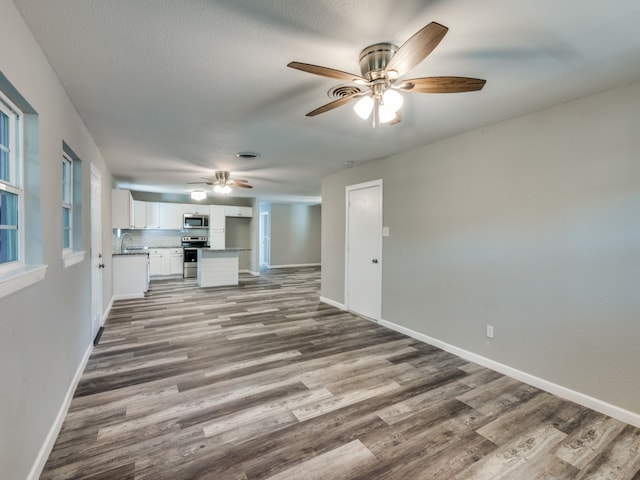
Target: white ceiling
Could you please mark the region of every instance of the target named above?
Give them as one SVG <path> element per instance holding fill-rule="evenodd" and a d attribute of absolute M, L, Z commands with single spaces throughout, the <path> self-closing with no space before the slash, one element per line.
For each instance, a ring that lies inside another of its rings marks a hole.
<path fill-rule="evenodd" d="M 640 79 L 640 2 L 636 0 L 267 0 L 14 0 L 93 136 L 115 178 L 123 188 L 164 193 L 187 193 L 193 188 L 188 184 L 223 168 L 255 185 L 253 190 L 235 189 L 234 195 L 256 196 L 265 201 L 318 202 L 321 177 L 345 168 L 345 161 L 360 163 L 418 147 L 432 141 Z M 436 50 L 410 73 L 409 77 L 451 75 L 485 78 L 488 82 L 481 92 L 450 94 L 405 94 L 402 124 L 373 129 L 347 105 L 310 119 L 304 114 L 330 101 L 326 91 L 339 82 L 285 67 L 292 60 L 359 73 L 358 55 L 365 46 L 387 40 L 400 45 L 431 20 L 449 27 L 449 32 Z M 262 153 L 260 160 L 240 160 L 234 155 L 241 150 Z"/>

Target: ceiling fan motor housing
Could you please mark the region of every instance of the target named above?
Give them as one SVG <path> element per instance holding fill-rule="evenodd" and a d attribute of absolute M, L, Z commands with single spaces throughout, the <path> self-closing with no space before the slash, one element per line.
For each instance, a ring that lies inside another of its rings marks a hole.
<path fill-rule="evenodd" d="M 367 47 L 361 51 L 359 63 L 362 76 L 368 81 L 374 81 L 385 77 L 384 69 L 392 57 L 400 49 L 396 45 L 389 43 L 379 43 Z"/>

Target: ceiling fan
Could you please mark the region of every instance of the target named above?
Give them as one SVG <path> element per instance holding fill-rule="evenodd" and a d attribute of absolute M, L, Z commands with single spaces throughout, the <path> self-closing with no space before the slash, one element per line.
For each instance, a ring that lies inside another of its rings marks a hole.
<path fill-rule="evenodd" d="M 435 22 L 431 22 L 416 33 L 400 47 L 390 43 L 378 43 L 365 48 L 360 52 L 360 65 L 361 75 L 354 74 L 326 67 L 298 62 L 290 62 L 287 66 L 294 69 L 355 84 L 352 88 L 337 88 L 330 90 L 337 99 L 310 112 L 305 116 L 316 116 L 358 99 L 354 109 L 361 118 L 366 119 L 373 113 L 373 127 L 377 126 L 381 123 L 398 123 L 400 119 L 399 110 L 404 100 L 398 91 L 422 93 L 449 93 L 468 92 L 481 90 L 485 84 L 486 80 L 474 78 L 449 76 L 425 77 L 400 80 L 401 77 L 427 57 L 441 41 L 449 29 Z"/>
<path fill-rule="evenodd" d="M 204 177 L 200 177 L 206 181 L 200 182 L 190 182 L 187 184 L 204 184 L 213 186 L 213 190 L 217 193 L 229 193 L 232 187 L 249 188 L 253 188 L 253 186 L 249 185 L 247 180 L 234 179 L 230 178 L 230 172 L 226 171 L 217 171 L 214 173 L 215 179 Z"/>

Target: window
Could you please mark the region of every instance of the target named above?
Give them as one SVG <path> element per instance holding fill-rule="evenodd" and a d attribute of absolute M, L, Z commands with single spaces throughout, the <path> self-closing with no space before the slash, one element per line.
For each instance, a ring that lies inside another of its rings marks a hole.
<path fill-rule="evenodd" d="M 63 253 L 67 253 L 73 250 L 73 162 L 63 154 L 62 165 L 62 227 Z"/>
<path fill-rule="evenodd" d="M 0 299 L 44 279 L 47 267 L 43 262 L 42 231 L 40 204 L 41 195 L 40 190 L 39 119 L 37 112 L 0 70 Z"/>
<path fill-rule="evenodd" d="M 82 249 L 83 242 L 82 237 L 82 161 L 64 140 L 62 146 L 62 265 L 66 268 L 81 262 L 84 260 L 85 253 Z"/>
<path fill-rule="evenodd" d="M 0 266 L 15 263 L 21 261 L 21 247 L 19 227 L 19 221 L 22 205 L 22 192 L 20 183 L 21 177 L 21 165 L 19 148 L 20 142 L 20 123 L 21 117 L 17 108 L 10 103 L 4 96 L 0 96 Z"/>
<path fill-rule="evenodd" d="M 84 261 L 85 253 L 82 249 L 83 242 L 82 235 L 82 161 L 64 140 L 62 146 L 62 260 L 64 268 L 66 268 Z"/>

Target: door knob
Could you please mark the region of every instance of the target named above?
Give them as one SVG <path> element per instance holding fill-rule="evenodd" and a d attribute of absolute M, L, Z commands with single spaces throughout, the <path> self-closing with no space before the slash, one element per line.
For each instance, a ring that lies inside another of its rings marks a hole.
<path fill-rule="evenodd" d="M 376 264 L 378 263 L 378 259 L 377 258 L 373 258 L 375 259 L 372 259 L 372 263 Z"/>

